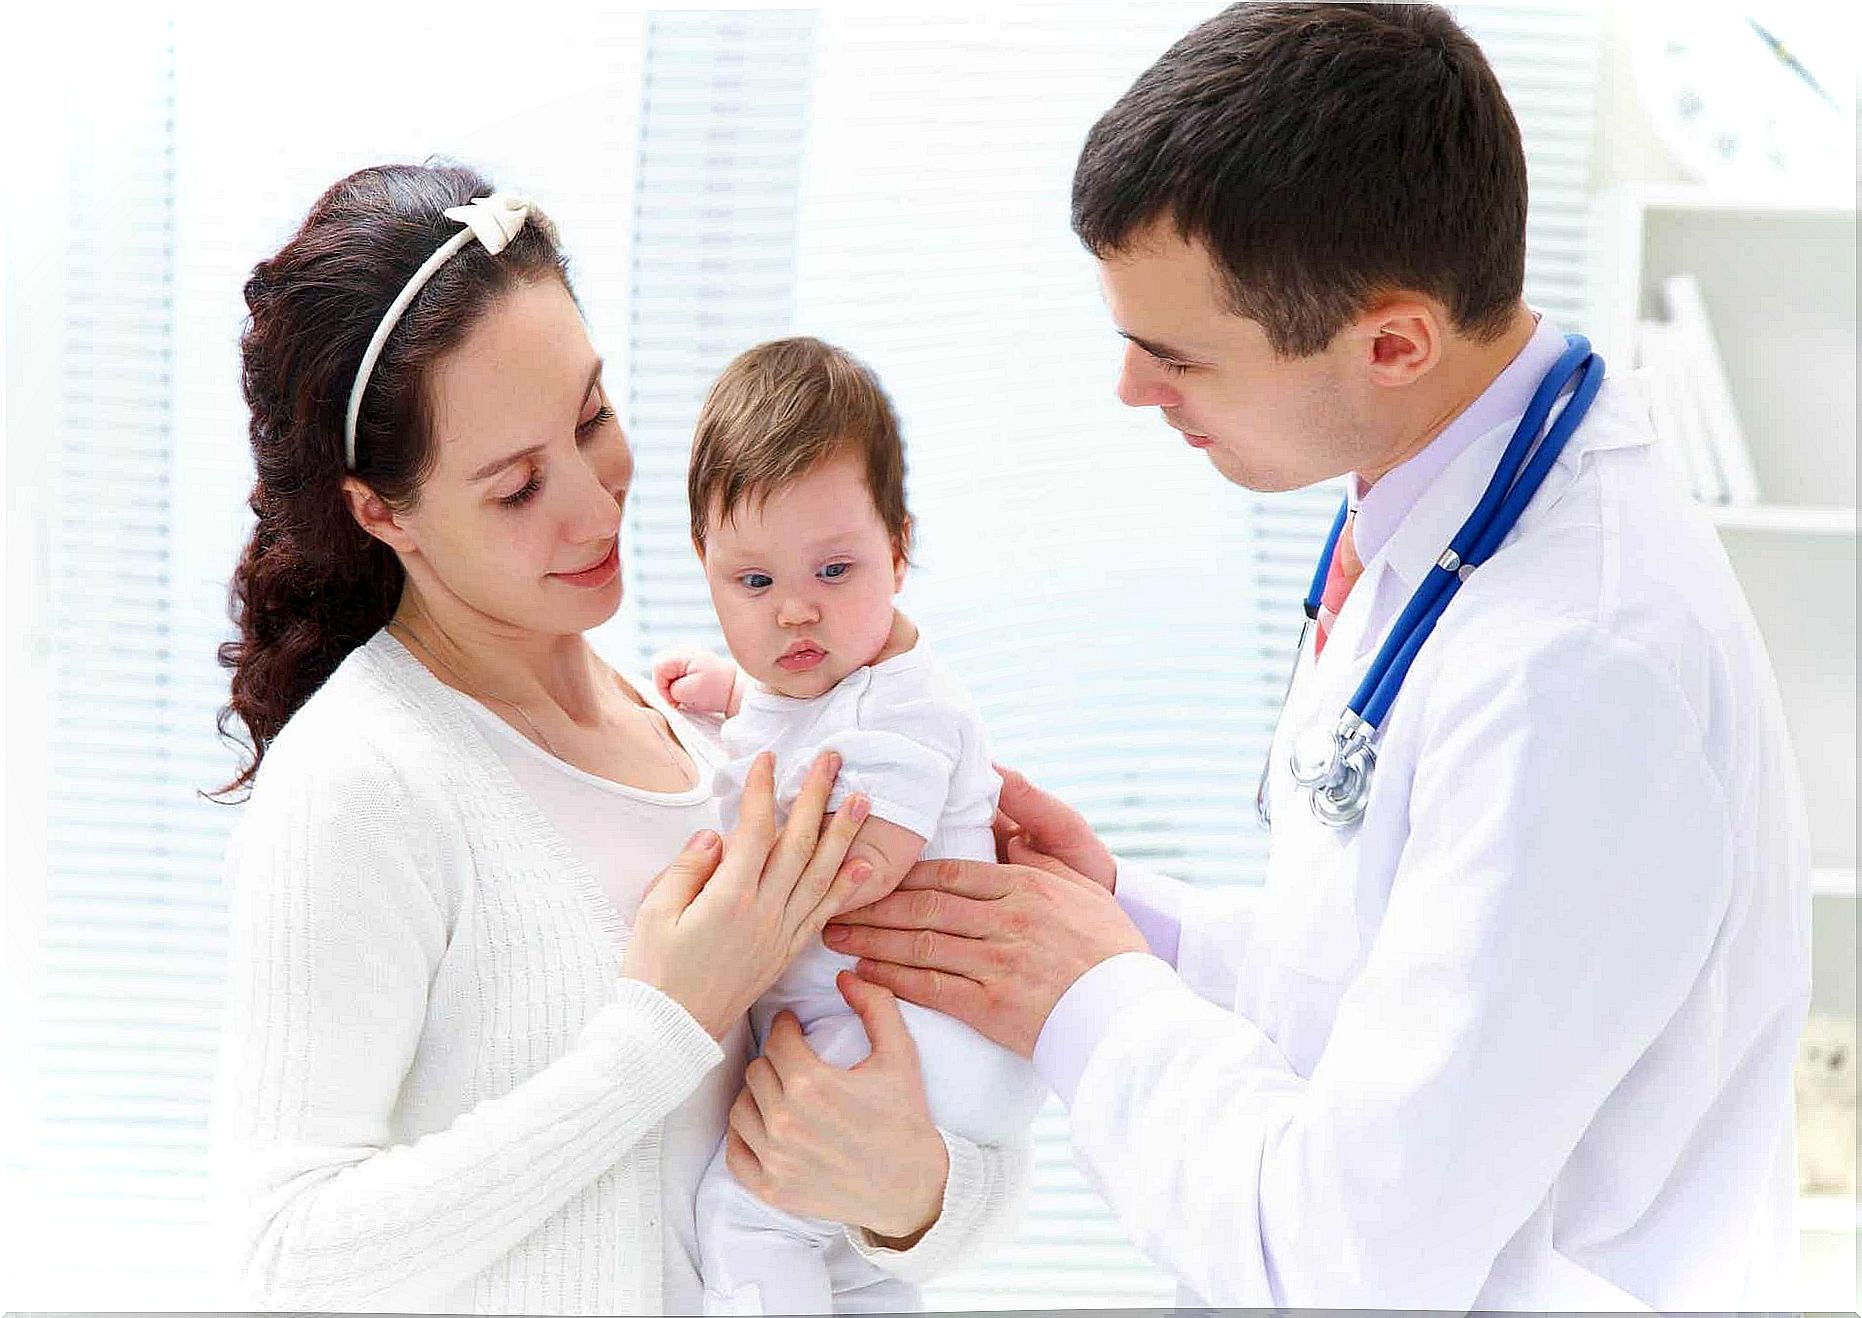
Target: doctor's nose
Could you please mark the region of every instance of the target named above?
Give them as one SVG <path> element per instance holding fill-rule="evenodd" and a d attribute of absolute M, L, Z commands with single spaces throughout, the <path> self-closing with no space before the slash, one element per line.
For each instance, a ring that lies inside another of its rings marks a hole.
<path fill-rule="evenodd" d="M 1181 397 L 1155 359 L 1134 344 L 1127 344 L 1121 362 L 1121 368 L 1115 391 L 1120 401 L 1130 407 L 1175 406 L 1181 402 Z"/>

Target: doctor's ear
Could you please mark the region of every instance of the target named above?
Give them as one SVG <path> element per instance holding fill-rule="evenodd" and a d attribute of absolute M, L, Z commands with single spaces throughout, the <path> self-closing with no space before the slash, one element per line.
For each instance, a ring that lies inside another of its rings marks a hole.
<path fill-rule="evenodd" d="M 1373 383 L 1387 387 L 1399 387 L 1413 383 L 1427 374 L 1441 358 L 1448 333 L 1444 309 L 1424 299 L 1405 297 L 1377 303 L 1358 318 L 1354 327 L 1364 347 L 1366 365 Z"/>
<path fill-rule="evenodd" d="M 365 532 L 403 554 L 414 552 L 418 547 L 414 537 L 397 521 L 397 516 L 384 500 L 358 478 L 350 475 L 343 480 L 343 493 L 351 515 Z"/>

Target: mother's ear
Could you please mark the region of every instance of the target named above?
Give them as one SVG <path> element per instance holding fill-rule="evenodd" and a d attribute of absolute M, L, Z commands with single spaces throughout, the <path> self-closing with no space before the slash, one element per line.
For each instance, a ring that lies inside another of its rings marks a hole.
<path fill-rule="evenodd" d="M 383 499 L 357 477 L 348 475 L 343 482 L 343 494 L 351 515 L 365 532 L 399 552 L 414 553 L 418 546 L 414 537 L 399 521 L 397 515 Z"/>

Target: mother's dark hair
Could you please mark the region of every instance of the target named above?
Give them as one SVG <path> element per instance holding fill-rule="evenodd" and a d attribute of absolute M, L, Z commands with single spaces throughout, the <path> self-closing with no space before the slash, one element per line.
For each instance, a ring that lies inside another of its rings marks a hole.
<path fill-rule="evenodd" d="M 230 581 L 230 612 L 240 635 L 218 648 L 219 663 L 232 671 L 230 699 L 216 720 L 223 737 L 236 738 L 235 720 L 245 724 L 252 757 L 221 794 L 249 786 L 273 737 L 344 659 L 391 618 L 405 577 L 395 552 L 359 527 L 344 497 L 344 422 L 348 396 L 366 346 L 389 305 L 421 264 L 460 227 L 442 212 L 494 191 L 491 181 L 463 166 L 437 163 L 364 168 L 329 187 L 282 250 L 255 267 L 243 290 L 250 317 L 241 336 L 242 380 L 256 480 L 248 503 L 257 520 Z M 357 421 L 357 476 L 393 509 L 411 507 L 435 457 L 426 382 L 434 363 L 456 345 L 497 297 L 519 284 L 557 277 L 568 287 L 566 264 L 552 227 L 533 209 L 530 221 L 497 257 L 472 242 L 446 262 L 416 296 L 392 332 L 371 376 Z"/>

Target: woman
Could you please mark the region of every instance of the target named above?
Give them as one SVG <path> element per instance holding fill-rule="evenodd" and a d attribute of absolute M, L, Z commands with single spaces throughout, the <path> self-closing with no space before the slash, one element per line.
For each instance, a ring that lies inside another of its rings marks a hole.
<path fill-rule="evenodd" d="M 877 1043 L 872 1065 L 841 1073 L 811 1058 L 761 1062 L 747 1089 L 745 1010 L 832 914 L 856 900 L 862 865 L 841 863 L 863 811 L 853 804 L 822 821 L 835 766 L 821 764 L 779 835 L 765 761 L 738 830 L 720 844 L 706 777 L 715 748 L 640 684 L 608 669 L 582 636 L 619 606 L 618 528 L 633 466 L 546 220 L 461 167 L 363 170 L 331 187 L 283 249 L 253 271 L 241 354 L 256 468 L 255 527 L 232 583 L 240 640 L 222 648 L 233 690 L 221 724 L 245 723 L 254 756 L 229 789 L 252 788 L 229 858 L 232 904 L 231 991 L 215 1110 L 215 1183 L 254 1302 L 304 1308 L 556 1313 L 698 1310 L 693 1190 L 728 1121 L 733 1169 L 774 1203 L 849 1223 L 856 1247 L 898 1275 L 919 1279 L 972 1249 L 1007 1216 L 1025 1168 L 1025 1149 L 979 1149 L 932 1127 L 894 1002 L 849 988 Z"/>

